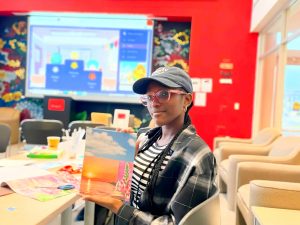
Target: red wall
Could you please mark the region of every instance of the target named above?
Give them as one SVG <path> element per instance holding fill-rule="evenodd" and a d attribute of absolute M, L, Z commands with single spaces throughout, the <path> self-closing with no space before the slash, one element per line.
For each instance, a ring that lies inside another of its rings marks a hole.
<path fill-rule="evenodd" d="M 148 0 L 72 0 L 59 0 L 43 1 L 39 0 L 7 1 L 1 1 L 0 13 L 36 11 L 62 11 L 85 12 L 130 13 L 151 14 L 157 17 L 183 18 L 191 18 L 192 23 L 190 53 L 190 73 L 191 77 L 213 78 L 213 92 L 207 95 L 207 107 L 194 107 L 191 113 L 192 119 L 201 137 L 210 145 L 212 145 L 213 138 L 218 135 L 227 135 L 239 137 L 250 137 L 251 133 L 255 69 L 257 41 L 257 35 L 249 33 L 251 9 L 252 0 L 236 1 L 238 0 L 162 0 L 158 1 Z M 231 85 L 219 84 L 220 73 L 219 64 L 224 59 L 229 59 L 234 65 L 232 78 L 233 84 Z M 240 110 L 233 110 L 234 102 L 240 103 Z"/>

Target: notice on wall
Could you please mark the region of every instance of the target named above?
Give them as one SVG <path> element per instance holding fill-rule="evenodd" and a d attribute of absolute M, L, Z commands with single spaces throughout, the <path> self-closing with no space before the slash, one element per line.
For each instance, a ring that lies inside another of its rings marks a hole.
<path fill-rule="evenodd" d="M 192 80 L 193 91 L 196 92 L 200 92 L 211 93 L 212 91 L 212 89 L 213 83 L 211 78 L 194 78 L 190 79 Z"/>
<path fill-rule="evenodd" d="M 201 79 L 199 78 L 191 78 L 193 89 L 194 92 L 199 92 L 201 89 Z"/>
<path fill-rule="evenodd" d="M 196 92 L 195 94 L 194 105 L 196 106 L 205 107 L 206 105 L 206 96 L 207 94 L 203 92 Z"/>
<path fill-rule="evenodd" d="M 194 106 L 205 107 L 207 104 L 207 94 L 212 92 L 213 88 L 213 79 L 211 78 L 192 78 L 192 82 L 194 94 Z"/>
<path fill-rule="evenodd" d="M 233 83 L 231 78 L 221 78 L 223 79 L 219 79 L 220 84 L 232 84 Z"/>
<path fill-rule="evenodd" d="M 211 78 L 203 78 L 205 79 L 201 79 L 201 92 L 210 93 L 212 92 L 212 89 L 213 83 Z"/>

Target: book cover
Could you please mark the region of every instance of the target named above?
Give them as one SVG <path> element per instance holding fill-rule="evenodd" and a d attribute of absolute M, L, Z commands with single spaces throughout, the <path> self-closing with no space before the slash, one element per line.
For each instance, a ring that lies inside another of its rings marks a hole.
<path fill-rule="evenodd" d="M 129 201 L 132 175 L 133 171 L 133 165 L 135 150 L 136 134 L 130 133 L 132 134 L 97 128 L 88 128 L 86 135 L 86 142 L 81 181 L 80 192 L 86 194 L 98 194 L 109 195 L 118 198 L 122 200 Z"/>

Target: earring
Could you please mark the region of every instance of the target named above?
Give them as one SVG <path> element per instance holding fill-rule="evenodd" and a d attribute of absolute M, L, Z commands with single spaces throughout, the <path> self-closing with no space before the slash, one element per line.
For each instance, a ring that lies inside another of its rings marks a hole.
<path fill-rule="evenodd" d="M 187 106 L 184 106 L 184 112 L 188 111 L 187 110 Z"/>

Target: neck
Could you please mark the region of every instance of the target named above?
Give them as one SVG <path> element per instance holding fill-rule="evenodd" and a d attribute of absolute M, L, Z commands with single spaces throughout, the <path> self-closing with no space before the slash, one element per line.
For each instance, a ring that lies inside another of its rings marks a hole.
<path fill-rule="evenodd" d="M 182 128 L 184 124 L 184 122 L 183 120 L 177 123 L 172 123 L 172 125 L 166 125 L 162 126 L 162 135 L 160 139 L 156 142 L 160 145 L 165 145 L 169 143 L 174 137 Z"/>

